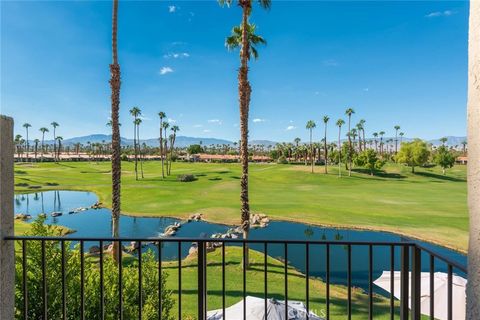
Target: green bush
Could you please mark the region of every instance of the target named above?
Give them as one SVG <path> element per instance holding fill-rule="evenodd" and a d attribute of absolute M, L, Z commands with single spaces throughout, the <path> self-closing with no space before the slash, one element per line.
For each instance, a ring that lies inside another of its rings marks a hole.
<path fill-rule="evenodd" d="M 177 176 L 177 180 L 181 182 L 191 182 L 197 180 L 197 179 L 194 175 L 190 174 L 182 174 L 184 175 L 179 175 Z"/>
<path fill-rule="evenodd" d="M 45 255 L 48 310 L 49 319 L 62 319 L 62 275 L 61 271 L 62 259 L 60 241 L 45 241 Z M 27 245 L 26 255 L 28 302 L 28 318 L 33 319 L 41 319 L 43 307 L 42 256 L 41 241 L 26 241 Z M 80 319 L 81 292 L 80 271 L 80 252 L 77 246 L 71 248 L 71 242 L 65 241 L 65 247 L 66 293 L 67 319 Z M 143 315 L 145 319 L 158 319 L 158 263 L 150 250 L 142 255 Z M 90 255 L 84 254 L 84 279 L 85 319 L 100 319 L 100 276 L 98 260 Z M 119 305 L 118 266 L 106 252 L 104 258 L 104 277 L 105 319 L 117 319 Z M 137 317 L 138 311 L 138 266 L 136 262 L 128 264 L 124 262 L 122 270 L 123 301 L 124 319 L 133 319 Z M 16 260 L 16 319 L 23 319 L 23 282 L 22 255 L 18 252 Z M 166 290 L 166 274 L 162 274 L 161 285 L 162 311 L 162 319 L 173 319 L 170 313 L 173 303 L 170 290 Z M 37 236 L 60 236 L 58 229 L 44 224 L 44 218 L 38 218 L 32 225 L 32 229 L 26 235 Z"/>

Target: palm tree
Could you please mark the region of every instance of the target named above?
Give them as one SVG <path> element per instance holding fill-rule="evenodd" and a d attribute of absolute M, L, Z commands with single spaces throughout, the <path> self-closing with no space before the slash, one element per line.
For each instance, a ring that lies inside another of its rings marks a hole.
<path fill-rule="evenodd" d="M 58 141 L 57 155 L 56 156 L 57 160 L 60 160 L 61 149 L 62 145 L 61 146 L 61 141 L 63 141 L 63 137 L 61 136 L 57 136 L 56 139 L 56 141 Z"/>
<path fill-rule="evenodd" d="M 140 132 L 139 130 L 141 122 L 142 124 L 142 119 L 138 118 L 137 117 L 134 121 L 134 123 L 136 127 L 137 147 L 138 151 L 138 155 L 140 159 L 140 168 L 142 180 L 144 178 L 143 163 L 142 148 L 140 144 Z"/>
<path fill-rule="evenodd" d="M 112 155 L 111 159 L 112 173 L 112 236 L 116 238 L 119 237 L 119 223 L 121 207 L 121 149 L 119 117 L 120 97 L 121 76 L 120 71 L 120 65 L 118 64 L 117 41 L 117 34 L 118 0 L 113 0 L 112 17 L 112 64 L 110 64 L 110 69 L 111 77 L 109 82 L 111 89 L 111 99 L 112 143 Z M 119 242 L 113 241 L 112 254 L 114 259 L 117 263 L 121 263 L 120 259 L 118 259 L 120 247 Z"/>
<path fill-rule="evenodd" d="M 32 126 L 28 123 L 24 123 L 23 126 L 26 130 L 26 155 L 27 163 L 29 160 L 29 131 L 28 129 Z"/>
<path fill-rule="evenodd" d="M 38 130 L 41 131 L 42 135 L 41 146 L 41 160 L 43 163 L 45 149 L 44 146 L 44 141 L 45 133 L 50 131 L 47 129 L 49 128 L 43 127 Z"/>
<path fill-rule="evenodd" d="M 359 122 L 360 126 L 361 126 L 363 145 L 363 149 L 366 149 L 366 145 L 365 132 L 365 126 L 366 120 L 362 119 Z M 360 135 L 360 132 L 359 133 Z"/>
<path fill-rule="evenodd" d="M 168 140 L 167 139 L 167 130 L 169 127 L 170 126 L 168 122 L 163 122 L 162 126 L 164 131 L 164 135 L 163 142 L 164 143 L 163 147 L 165 158 L 167 160 L 166 158 L 168 153 L 168 149 L 167 144 Z M 166 168 L 167 174 L 168 176 L 168 161 L 166 161 Z"/>
<path fill-rule="evenodd" d="M 40 141 L 40 140 L 36 138 L 35 140 L 34 138 L 34 153 L 35 161 L 37 160 L 38 146 L 38 145 Z"/>
<path fill-rule="evenodd" d="M 328 116 L 324 116 L 323 118 L 324 126 L 324 147 L 325 165 L 325 174 L 329 173 L 328 172 L 327 166 L 328 164 L 328 159 L 327 140 L 327 124 L 330 118 Z"/>
<path fill-rule="evenodd" d="M 159 145 L 160 149 L 159 148 L 160 153 L 162 170 L 162 178 L 165 178 L 164 169 L 164 163 L 163 144 L 163 138 L 162 133 L 163 123 L 163 119 L 167 117 L 166 116 L 165 112 L 159 112 L 158 115 L 160 119 Z"/>
<path fill-rule="evenodd" d="M 134 156 L 135 162 L 134 166 L 135 174 L 135 179 L 138 180 L 138 162 L 137 135 L 137 125 L 136 121 L 137 119 L 141 114 L 141 110 L 137 107 L 133 107 L 129 112 L 134 118 L 133 125 L 134 123 Z"/>
<path fill-rule="evenodd" d="M 338 133 L 338 159 L 339 173 L 339 177 L 341 177 L 341 128 L 345 123 L 346 122 L 342 119 L 338 119 L 336 123 L 336 126 L 337 124 L 339 130 Z"/>
<path fill-rule="evenodd" d="M 56 147 L 56 128 L 60 125 L 56 122 L 54 120 L 51 124 L 51 125 L 53 128 L 53 133 L 54 147 L 54 151 L 53 149 L 54 154 L 54 158 L 55 162 L 57 160 L 56 157 L 57 152 Z"/>
<path fill-rule="evenodd" d="M 240 48 L 240 66 L 238 74 L 238 85 L 240 118 L 240 142 L 240 155 L 242 168 L 240 200 L 241 198 L 241 221 L 244 239 L 248 237 L 250 225 L 250 211 L 248 191 L 248 124 L 251 87 L 248 78 L 248 62 L 251 58 L 258 59 L 258 52 L 255 46 L 267 43 L 264 39 L 254 34 L 255 29 L 254 25 L 249 24 L 249 19 L 252 9 L 252 0 L 238 0 L 238 4 L 242 11 L 242 22 L 239 28 L 234 28 L 231 36 L 226 39 L 226 45 L 228 49 Z M 271 6 L 271 0 L 257 0 L 262 8 L 267 9 Z M 234 0 L 219 0 L 220 5 L 225 5 L 230 6 Z M 244 252 L 246 265 L 248 265 L 248 249 Z"/>
<path fill-rule="evenodd" d="M 174 147 L 176 136 L 176 132 L 181 130 L 180 129 L 177 125 L 175 125 L 171 127 L 171 131 L 174 133 L 171 135 L 171 139 L 170 148 L 171 148 L 170 153 L 170 165 L 168 168 L 168 175 L 170 175 L 171 171 L 172 161 L 173 157 Z"/>
<path fill-rule="evenodd" d="M 395 131 L 395 154 L 397 154 L 398 150 L 398 131 L 400 130 L 400 126 L 399 125 L 395 125 L 394 127 Z"/>
<path fill-rule="evenodd" d="M 467 141 L 465 140 L 461 142 L 462 146 L 462 150 L 463 150 L 462 152 L 464 156 L 466 155 L 466 151 Z"/>
<path fill-rule="evenodd" d="M 383 154 L 383 137 L 385 133 L 384 131 L 380 131 L 379 133 L 380 139 L 380 154 L 384 155 Z"/>
<path fill-rule="evenodd" d="M 448 138 L 444 137 L 443 137 L 439 139 L 443 146 L 445 146 L 445 144 L 448 140 Z"/>
<path fill-rule="evenodd" d="M 362 149 L 362 142 L 361 135 L 363 128 L 363 124 L 359 122 L 359 123 L 356 124 L 356 129 L 358 133 L 359 146 L 359 150 L 361 153 Z"/>
<path fill-rule="evenodd" d="M 352 162 L 351 156 L 352 150 L 352 143 L 351 138 L 349 133 L 348 138 L 349 150 L 347 153 L 347 161 L 349 165 L 349 176 L 351 176 Z M 352 108 L 348 108 L 345 112 L 345 113 L 348 117 L 348 131 L 350 134 L 351 128 L 351 117 L 355 112 Z"/>
<path fill-rule="evenodd" d="M 313 147 L 312 138 L 313 130 L 316 126 L 315 122 L 313 120 L 309 120 L 306 125 L 306 129 L 309 130 L 310 136 L 310 148 L 311 166 L 311 171 L 313 174 L 314 170 L 314 160 Z"/>
<path fill-rule="evenodd" d="M 405 134 L 404 132 L 400 132 L 399 134 L 400 138 L 400 146 L 402 144 L 403 140 L 403 138 Z"/>
<path fill-rule="evenodd" d="M 379 133 L 375 132 L 372 134 L 374 138 L 375 148 L 375 150 L 378 154 L 378 142 L 377 140 L 378 134 Z"/>

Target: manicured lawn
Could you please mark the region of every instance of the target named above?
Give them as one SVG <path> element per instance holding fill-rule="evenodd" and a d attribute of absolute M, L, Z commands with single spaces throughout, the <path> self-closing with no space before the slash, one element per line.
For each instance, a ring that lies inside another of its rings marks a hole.
<path fill-rule="evenodd" d="M 242 248 L 229 246 L 226 250 L 226 259 L 228 263 L 225 268 L 226 272 L 226 307 L 230 306 L 243 298 Z M 182 314 L 184 319 L 194 318 L 197 311 L 197 258 L 193 257 L 182 262 Z M 207 271 L 208 295 L 207 310 L 222 309 L 222 279 L 221 250 L 219 249 L 207 255 L 208 266 Z M 250 250 L 250 267 L 247 273 L 247 295 L 264 298 L 264 257 L 262 253 Z M 268 297 L 274 297 L 280 300 L 284 300 L 284 266 L 282 262 L 269 257 L 267 261 L 268 265 Z M 330 289 L 330 310 L 332 319 L 345 319 L 347 312 L 347 287 L 332 285 Z M 326 284 L 319 279 L 309 279 L 310 309 L 320 316 L 325 316 L 326 309 L 325 304 Z M 306 296 L 306 276 L 291 268 L 288 268 L 288 294 L 289 300 L 297 300 L 305 302 Z M 352 319 L 368 319 L 368 296 L 359 289 L 352 288 Z M 178 263 L 165 263 L 164 268 L 168 274 L 167 287 L 172 290 L 174 301 L 178 302 Z M 389 299 L 374 294 L 374 309 L 375 319 L 389 319 Z M 173 316 L 178 316 L 178 303 L 173 308 Z M 396 313 L 400 312 L 397 305 Z"/>
<path fill-rule="evenodd" d="M 466 200 L 466 167 L 457 166 L 447 171 L 447 176 L 442 176 L 440 168 L 417 168 L 417 174 L 411 174 L 410 169 L 400 165 L 389 164 L 382 175 L 373 177 L 355 171 L 352 177 L 345 176 L 338 179 L 338 169 L 331 167 L 327 176 L 323 172 L 323 167 L 316 167 L 316 173 L 311 175 L 309 167 L 301 165 L 252 164 L 250 168 L 250 202 L 252 211 L 265 213 L 274 219 L 292 220 L 315 224 L 365 228 L 392 231 L 440 243 L 444 245 L 466 251 L 468 232 L 468 218 Z M 232 224 L 239 223 L 239 190 L 240 164 L 174 163 L 171 177 L 162 180 L 160 162 L 148 162 L 144 164 L 145 178 L 135 181 L 132 163 L 124 162 L 122 181 L 122 211 L 131 215 L 187 217 L 191 213 L 202 212 L 207 220 Z M 105 205 L 109 206 L 111 200 L 110 163 L 74 163 L 16 164 L 16 192 L 23 192 L 60 189 L 95 191 Z M 176 175 L 186 173 L 195 174 L 199 180 L 192 182 L 177 182 Z"/>

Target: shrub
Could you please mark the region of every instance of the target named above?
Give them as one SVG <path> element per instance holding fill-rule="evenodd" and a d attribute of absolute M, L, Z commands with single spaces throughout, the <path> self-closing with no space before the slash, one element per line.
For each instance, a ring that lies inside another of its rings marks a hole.
<path fill-rule="evenodd" d="M 282 164 L 287 164 L 288 162 L 285 156 L 281 156 L 277 159 L 277 163 Z"/>
<path fill-rule="evenodd" d="M 45 241 L 45 247 L 46 279 L 48 295 L 48 309 L 49 319 L 62 319 L 62 278 L 61 267 L 62 259 L 60 242 L 56 241 Z M 41 319 L 43 309 L 42 288 L 42 254 L 40 241 L 27 241 L 27 267 L 28 315 L 29 319 Z M 78 246 L 72 247 L 70 241 L 65 241 L 66 298 L 67 310 L 67 319 L 80 319 L 80 252 Z M 145 319 L 151 319 L 158 318 L 158 264 L 152 252 L 148 251 L 142 255 L 143 298 L 143 312 Z M 100 275 L 98 261 L 85 252 L 84 259 L 84 276 L 85 319 L 100 319 Z M 106 252 L 104 258 L 104 277 L 105 319 L 118 319 L 118 266 Z M 135 319 L 138 313 L 138 266 L 135 262 L 122 267 L 124 319 Z M 15 295 L 17 319 L 23 319 L 23 282 L 22 255 L 18 254 L 16 258 L 16 286 Z M 32 229 L 26 235 L 37 236 L 60 236 L 58 229 L 44 224 L 45 218 L 40 218 L 32 223 Z M 166 280 L 167 274 L 163 273 L 161 282 L 162 318 L 173 319 L 170 313 L 173 303 L 170 291 L 166 289 Z"/>
<path fill-rule="evenodd" d="M 197 180 L 197 179 L 194 175 L 190 174 L 185 174 L 177 176 L 177 180 L 181 182 L 191 182 Z"/>

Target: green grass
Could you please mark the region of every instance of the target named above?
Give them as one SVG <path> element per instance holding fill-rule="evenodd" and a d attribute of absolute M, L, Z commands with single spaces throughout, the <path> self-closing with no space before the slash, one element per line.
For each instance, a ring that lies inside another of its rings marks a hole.
<path fill-rule="evenodd" d="M 381 175 L 372 177 L 365 173 L 354 172 L 352 177 L 345 176 L 338 179 L 337 169 L 332 167 L 327 175 L 323 173 L 323 167 L 315 167 L 316 174 L 309 173 L 310 168 L 302 165 L 251 164 L 250 168 L 250 202 L 252 211 L 264 213 L 274 219 L 301 221 L 307 223 L 391 231 L 423 239 L 461 250 L 466 252 L 468 233 L 468 218 L 466 200 L 466 166 L 457 166 L 447 171 L 447 176 L 442 176 L 440 168 L 417 168 L 417 174 L 411 174 L 410 169 L 401 165 L 389 164 Z M 168 216 L 184 218 L 195 212 L 202 212 L 207 220 L 221 223 L 238 224 L 240 216 L 239 207 L 239 190 L 240 164 L 174 163 L 171 177 L 162 180 L 160 162 L 148 162 L 144 164 L 145 178 L 135 181 L 132 163 L 124 162 L 122 166 L 122 209 L 124 213 L 141 216 Z M 15 165 L 16 177 L 16 192 L 23 192 L 58 189 L 94 191 L 107 207 L 111 202 L 110 163 L 65 163 L 53 164 L 19 164 Z M 195 174 L 199 180 L 186 183 L 178 182 L 175 177 L 180 174 Z"/>
<path fill-rule="evenodd" d="M 226 303 L 227 307 L 243 299 L 242 249 L 238 247 L 227 247 L 226 252 L 226 294 Z M 182 263 L 182 311 L 183 318 L 193 317 L 197 310 L 197 256 L 185 259 Z M 221 250 L 217 250 L 208 254 L 207 259 L 208 263 L 207 270 L 208 296 L 207 300 L 208 310 L 222 309 L 222 283 Z M 247 295 L 263 297 L 264 293 L 264 257 L 262 253 L 250 250 L 250 267 L 247 272 Z M 284 294 L 284 267 L 283 263 L 273 258 L 269 257 L 267 261 L 268 267 L 268 296 L 283 300 Z M 325 299 L 326 285 L 321 279 L 309 279 L 310 309 L 319 315 L 325 315 Z M 304 275 L 292 268 L 288 268 L 288 294 L 289 300 L 306 301 L 306 279 Z M 331 285 L 330 289 L 331 313 L 332 319 L 344 319 L 347 312 L 346 298 L 347 294 L 347 288 L 343 286 Z M 357 288 L 352 288 L 352 319 L 366 319 L 368 315 L 368 296 Z M 172 291 L 176 304 L 173 309 L 173 315 L 177 315 L 178 305 L 178 263 L 171 262 L 163 264 L 164 269 L 168 274 L 167 287 Z M 374 303 L 375 319 L 389 319 L 389 299 L 374 294 Z"/>

